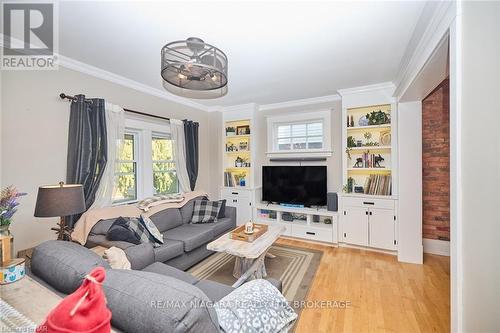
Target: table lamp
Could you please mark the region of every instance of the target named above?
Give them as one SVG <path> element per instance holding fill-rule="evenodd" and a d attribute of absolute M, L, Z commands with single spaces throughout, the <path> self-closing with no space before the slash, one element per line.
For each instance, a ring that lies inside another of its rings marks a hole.
<path fill-rule="evenodd" d="M 65 184 L 61 182 L 57 185 L 47 185 L 39 187 L 34 215 L 36 217 L 61 217 L 57 228 L 51 228 L 51 230 L 55 230 L 57 235 L 57 240 L 71 240 L 71 228 L 66 225 L 64 217 L 81 213 L 86 210 L 83 188 L 82 184 Z"/>

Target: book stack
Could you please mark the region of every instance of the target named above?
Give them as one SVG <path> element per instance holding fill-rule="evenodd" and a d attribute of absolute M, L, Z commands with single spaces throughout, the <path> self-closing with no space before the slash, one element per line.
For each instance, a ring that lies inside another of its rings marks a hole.
<path fill-rule="evenodd" d="M 372 195 L 392 195 L 392 179 L 391 175 L 370 175 L 366 180 L 364 188 L 364 193 Z"/>
<path fill-rule="evenodd" d="M 375 166 L 375 154 L 371 154 L 368 152 L 364 152 L 361 157 L 363 162 L 362 168 L 374 168 Z"/>
<path fill-rule="evenodd" d="M 233 187 L 237 185 L 238 184 L 235 177 L 234 176 L 232 172 L 224 172 L 224 186 L 229 187 Z"/>

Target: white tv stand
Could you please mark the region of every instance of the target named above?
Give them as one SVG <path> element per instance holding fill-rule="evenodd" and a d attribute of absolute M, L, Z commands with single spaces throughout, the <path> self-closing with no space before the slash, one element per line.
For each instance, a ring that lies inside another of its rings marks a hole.
<path fill-rule="evenodd" d="M 314 208 L 304 208 L 290 207 L 273 204 L 268 204 L 261 202 L 255 203 L 254 222 L 272 225 L 283 225 L 286 229 L 284 236 L 292 237 L 334 244 L 338 244 L 338 213 L 327 210 L 323 208 L 318 209 Z M 303 216 L 303 218 L 290 221 L 286 221 L 282 218 L 284 213 L 289 213 Z M 273 212 L 272 217 L 265 217 L 264 212 Z M 326 224 L 324 219 L 330 219 L 332 224 Z M 318 220 L 318 222 L 313 221 Z"/>

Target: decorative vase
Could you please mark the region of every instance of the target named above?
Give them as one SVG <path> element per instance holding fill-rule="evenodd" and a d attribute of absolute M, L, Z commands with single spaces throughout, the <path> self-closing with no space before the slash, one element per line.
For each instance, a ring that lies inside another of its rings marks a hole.
<path fill-rule="evenodd" d="M 0 228 L 0 236 L 10 236 L 11 234 L 9 229 L 10 225 L 1 225 Z"/>

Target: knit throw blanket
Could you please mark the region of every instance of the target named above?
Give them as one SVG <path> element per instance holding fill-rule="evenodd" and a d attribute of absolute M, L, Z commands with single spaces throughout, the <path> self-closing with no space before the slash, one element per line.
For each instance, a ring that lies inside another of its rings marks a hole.
<path fill-rule="evenodd" d="M 160 211 L 171 208 L 181 208 L 189 201 L 197 197 L 207 196 L 207 193 L 202 191 L 194 191 L 192 192 L 184 193 L 181 201 L 171 202 L 167 200 L 162 202 L 158 202 L 156 205 L 150 206 L 146 212 L 135 204 L 122 205 L 99 208 L 89 210 L 82 215 L 75 225 L 72 234 L 72 240 L 78 242 L 83 245 L 87 242 L 88 235 L 95 224 L 102 220 L 103 220 L 121 217 L 138 217 L 142 214 L 149 217 Z"/>

